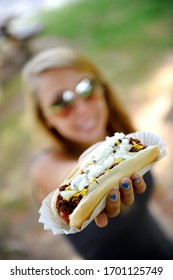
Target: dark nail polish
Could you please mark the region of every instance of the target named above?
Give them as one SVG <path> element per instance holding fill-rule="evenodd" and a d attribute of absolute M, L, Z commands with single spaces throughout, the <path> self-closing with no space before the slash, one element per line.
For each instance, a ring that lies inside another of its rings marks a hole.
<path fill-rule="evenodd" d="M 123 182 L 125 183 L 122 183 L 122 187 L 127 190 L 130 186 L 131 185 L 127 182 Z"/>
<path fill-rule="evenodd" d="M 109 196 L 112 201 L 116 201 L 117 199 L 117 195 L 115 194 L 110 194 Z"/>

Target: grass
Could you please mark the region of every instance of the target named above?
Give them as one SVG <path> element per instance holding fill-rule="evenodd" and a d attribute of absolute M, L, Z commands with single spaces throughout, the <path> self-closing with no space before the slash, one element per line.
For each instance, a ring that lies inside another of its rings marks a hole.
<path fill-rule="evenodd" d="M 155 1 L 156 0 L 146 1 L 141 0 L 139 1 L 130 1 L 130 6 L 128 0 L 123 0 L 109 1 L 99 0 L 87 1 L 85 0 L 67 7 L 50 12 L 42 13 L 41 17 L 43 21 L 48 26 L 43 34 L 47 35 L 51 34 L 72 39 L 82 39 L 84 43 L 87 43 L 87 47 L 99 49 L 110 47 L 118 47 L 124 45 L 124 42 L 129 44 L 132 40 L 134 44 L 141 45 L 149 43 L 144 41 L 146 36 L 145 32 L 151 24 L 162 21 L 171 16 L 171 2 Z M 155 43 L 155 38 L 152 37 L 148 38 Z"/>
<path fill-rule="evenodd" d="M 115 78 L 124 82 L 123 76 L 128 84 L 135 81 L 136 78 L 139 79 L 152 68 L 156 66 L 158 60 L 164 52 L 172 47 L 171 28 L 172 6 L 172 1 L 150 0 L 131 1 L 125 0 L 112 0 L 108 1 L 102 0 L 84 0 L 69 6 L 49 12 L 44 12 L 40 14 L 40 19 L 44 22 L 47 27 L 42 35 L 47 36 L 51 35 L 70 40 L 76 43 L 77 47 L 92 58 L 110 75 L 112 80 Z M 127 64 L 124 58 L 127 57 Z"/>

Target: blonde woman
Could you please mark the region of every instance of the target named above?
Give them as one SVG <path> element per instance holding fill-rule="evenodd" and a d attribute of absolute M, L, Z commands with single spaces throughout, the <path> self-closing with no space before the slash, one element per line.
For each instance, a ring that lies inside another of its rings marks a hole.
<path fill-rule="evenodd" d="M 23 86 L 26 98 L 26 102 L 28 111 L 35 129 L 32 135 L 46 139 L 46 146 L 42 148 L 33 162 L 31 168 L 31 177 L 35 198 L 39 204 L 49 192 L 58 187 L 78 161 L 81 154 L 92 145 L 100 141 L 103 141 L 107 135 L 111 136 L 117 131 L 127 134 L 135 130 L 124 108 L 119 102 L 115 92 L 95 65 L 85 57 L 70 49 L 57 48 L 44 51 L 33 58 L 25 67 L 23 71 Z M 97 217 L 93 223 L 80 233 L 73 235 L 67 237 L 78 251 L 84 259 L 108 259 L 169 258 L 170 254 L 168 247 L 169 244 L 148 213 L 146 205 L 152 189 L 153 182 L 150 174 L 145 175 L 145 181 L 138 174 L 134 174 L 131 178 L 123 178 L 120 183 L 120 191 L 113 190 L 108 194 L 107 205 L 104 211 Z M 122 203 L 126 206 L 133 205 L 126 211 L 120 211 Z M 147 191 L 145 182 L 149 185 Z M 161 245 L 159 240 L 163 240 Z"/>

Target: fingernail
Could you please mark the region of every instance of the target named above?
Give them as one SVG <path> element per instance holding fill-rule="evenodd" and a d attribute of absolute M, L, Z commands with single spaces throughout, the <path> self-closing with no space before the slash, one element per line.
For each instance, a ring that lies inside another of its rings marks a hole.
<path fill-rule="evenodd" d="M 117 195 L 113 193 L 114 194 L 110 194 L 109 196 L 110 200 L 115 201 L 117 200 L 118 196 Z"/>
<path fill-rule="evenodd" d="M 122 186 L 125 190 L 129 189 L 130 185 L 131 184 L 127 181 L 122 181 Z"/>
<path fill-rule="evenodd" d="M 139 183 L 140 182 L 140 178 L 138 177 L 136 177 L 131 180 L 135 183 Z"/>

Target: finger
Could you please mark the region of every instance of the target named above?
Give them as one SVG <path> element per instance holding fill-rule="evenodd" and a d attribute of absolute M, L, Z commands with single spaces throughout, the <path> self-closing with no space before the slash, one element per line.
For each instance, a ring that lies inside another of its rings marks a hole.
<path fill-rule="evenodd" d="M 107 201 L 106 212 L 108 217 L 116 217 L 120 212 L 120 206 L 121 204 L 120 199 L 120 195 L 119 191 L 115 190 L 111 190 L 107 197 Z"/>
<path fill-rule="evenodd" d="M 95 218 L 95 222 L 97 226 L 102 228 L 106 226 L 107 226 L 108 222 L 108 218 L 105 212 L 104 211 L 102 212 Z"/>
<path fill-rule="evenodd" d="M 134 200 L 134 192 L 131 180 L 128 178 L 123 178 L 120 182 L 120 186 L 121 200 L 124 205 L 128 206 L 133 204 Z"/>
<path fill-rule="evenodd" d="M 133 184 L 133 188 L 134 188 L 136 192 L 141 193 L 145 192 L 146 188 L 146 185 L 144 180 L 143 177 L 142 177 L 137 174 L 133 174 L 135 175 L 132 175 L 130 179 L 131 179 Z"/>

